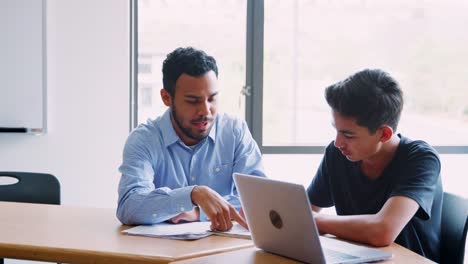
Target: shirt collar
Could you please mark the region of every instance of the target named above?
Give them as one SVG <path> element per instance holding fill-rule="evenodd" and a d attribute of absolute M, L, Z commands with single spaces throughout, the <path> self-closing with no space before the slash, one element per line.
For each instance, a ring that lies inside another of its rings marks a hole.
<path fill-rule="evenodd" d="M 216 138 L 217 126 L 218 128 L 217 123 L 218 125 L 219 114 L 217 114 L 212 126 L 212 127 L 208 136 L 213 142 L 214 143 Z"/>
<path fill-rule="evenodd" d="M 161 129 L 165 147 L 167 147 L 172 144 L 178 141 L 179 139 L 173 127 L 171 120 L 170 108 L 168 108 L 164 113 L 161 118 Z"/>
<path fill-rule="evenodd" d="M 164 113 L 161 118 L 161 129 L 165 147 L 167 147 L 174 143 L 178 141 L 182 142 L 182 141 L 176 133 L 171 120 L 171 112 L 169 107 Z M 220 115 L 217 115 L 211 129 L 209 134 L 208 137 L 214 142 L 216 138 L 217 125 L 218 121 L 218 116 Z"/>

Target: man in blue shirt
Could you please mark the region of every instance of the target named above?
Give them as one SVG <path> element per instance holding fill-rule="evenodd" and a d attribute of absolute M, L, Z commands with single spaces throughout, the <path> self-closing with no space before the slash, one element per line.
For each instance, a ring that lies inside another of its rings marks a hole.
<path fill-rule="evenodd" d="M 232 226 L 232 219 L 246 227 L 245 219 L 236 210 L 240 210 L 240 202 L 232 178 L 232 173 L 236 172 L 264 176 L 259 148 L 253 139 L 245 122 L 221 113 L 217 114 L 217 104 L 218 90 L 217 83 L 218 71 L 215 59 L 202 51 L 190 47 L 177 49 L 168 55 L 163 64 L 163 88 L 160 92 L 162 100 L 169 109 L 161 116 L 137 127 L 128 137 L 123 154 L 123 162 L 119 169 L 122 175 L 118 191 L 119 195 L 117 216 L 123 224 L 151 224 L 169 220 L 174 223 L 182 221 L 211 221 L 211 228 L 215 230 L 229 230 Z"/>
<path fill-rule="evenodd" d="M 412 140 L 396 132 L 403 105 L 403 94 L 397 82 L 388 74 L 380 70 L 363 70 L 338 83 L 329 86 L 326 90 L 326 99 L 332 110 L 333 120 L 337 133 L 336 138 L 326 149 L 324 157 L 308 190 L 309 199 L 315 212 L 319 212 L 322 207 L 335 206 L 337 215 L 315 214 L 316 223 L 320 232 L 334 235 L 338 237 L 376 246 L 385 246 L 395 242 L 434 261 L 439 262 L 442 200 L 442 188 L 440 176 L 441 165 L 437 152 L 426 142 L 419 140 Z"/>

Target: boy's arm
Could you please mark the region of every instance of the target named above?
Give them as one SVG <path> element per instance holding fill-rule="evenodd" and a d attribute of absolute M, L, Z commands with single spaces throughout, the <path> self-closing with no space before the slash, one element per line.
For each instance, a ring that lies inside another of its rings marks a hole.
<path fill-rule="evenodd" d="M 402 196 L 394 196 L 387 200 L 383 207 L 377 214 L 367 215 L 358 215 L 340 216 L 320 214 L 315 214 L 315 220 L 318 228 L 321 233 L 331 234 L 344 239 L 368 244 L 375 246 L 387 246 L 393 242 L 405 226 L 412 218 L 416 213 L 419 207 L 418 203 L 412 199 Z"/>
<path fill-rule="evenodd" d="M 318 206 L 316 206 L 312 204 L 311 205 L 312 211 L 315 213 L 319 213 L 320 212 L 322 208 Z"/>

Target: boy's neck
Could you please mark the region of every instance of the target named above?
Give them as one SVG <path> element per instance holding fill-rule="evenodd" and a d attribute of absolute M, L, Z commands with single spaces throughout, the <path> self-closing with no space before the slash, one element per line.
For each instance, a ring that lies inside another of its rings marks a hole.
<path fill-rule="evenodd" d="M 361 169 L 362 173 L 368 177 L 369 179 L 374 180 L 380 177 L 384 171 L 393 159 L 394 155 L 395 155 L 399 145 L 400 139 L 398 135 L 394 134 L 391 139 L 384 143 L 379 151 L 373 156 L 369 159 L 365 160 L 362 160 L 361 165 Z"/>

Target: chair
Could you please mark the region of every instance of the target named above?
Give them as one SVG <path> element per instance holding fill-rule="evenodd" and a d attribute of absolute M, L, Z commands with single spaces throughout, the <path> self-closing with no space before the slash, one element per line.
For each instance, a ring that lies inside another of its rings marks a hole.
<path fill-rule="evenodd" d="M 60 184 L 56 177 L 50 174 L 21 172 L 0 172 L 0 177 L 4 176 L 18 179 L 17 183 L 9 185 L 0 185 L 0 201 L 22 202 L 29 203 L 52 204 L 60 205 Z"/>
<path fill-rule="evenodd" d="M 56 177 L 50 174 L 22 172 L 0 172 L 0 177 L 5 177 L 14 178 L 18 180 L 16 183 L 7 185 L 0 185 L 0 201 L 35 203 L 60 205 L 61 200 L 60 197 L 60 184 Z M 0 258 L 0 264 L 4 264 L 3 258 Z"/>
<path fill-rule="evenodd" d="M 443 199 L 442 217 L 441 236 L 441 250 L 440 263 L 444 263 L 463 264 L 464 260 L 466 238 L 468 227 L 468 200 L 456 195 L 444 192 Z"/>

